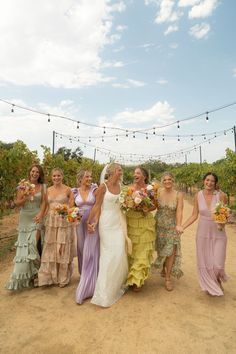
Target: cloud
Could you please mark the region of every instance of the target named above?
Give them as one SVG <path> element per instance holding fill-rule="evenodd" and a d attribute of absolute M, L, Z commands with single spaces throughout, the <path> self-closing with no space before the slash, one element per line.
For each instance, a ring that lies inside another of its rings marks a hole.
<path fill-rule="evenodd" d="M 205 38 L 210 30 L 210 25 L 206 23 L 201 23 L 203 24 L 197 24 L 191 27 L 189 33 L 189 34 L 197 39 L 200 39 Z"/>
<path fill-rule="evenodd" d="M 125 5 L 123 1 L 112 4 L 105 0 L 96 0 L 96 6 L 90 1 L 63 0 L 59 2 L 55 0 L 48 2 L 34 2 L 26 0 L 19 6 L 18 0 L 13 0 L 2 5 L 0 15 L 0 45 L 3 50 L 0 57 L 0 82 L 5 82 L 17 85 L 39 85 L 69 88 L 77 88 L 109 82 L 111 78 L 105 76 L 102 72 L 102 51 L 105 46 L 115 44 L 120 38 L 121 34 L 112 30 L 113 26 L 114 14 L 125 10 Z"/>
<path fill-rule="evenodd" d="M 127 26 L 123 25 L 118 25 L 116 28 L 116 29 L 118 32 L 122 32 L 127 29 Z"/>
<path fill-rule="evenodd" d="M 139 88 L 145 86 L 146 84 L 145 82 L 132 79 L 127 79 L 126 82 L 122 83 L 114 83 L 113 82 L 112 87 L 117 88 L 122 88 L 126 89 L 133 88 Z"/>
<path fill-rule="evenodd" d="M 157 82 L 158 84 L 163 85 L 167 84 L 169 82 L 167 80 L 163 79 L 159 79 Z"/>
<path fill-rule="evenodd" d="M 164 33 L 164 35 L 167 35 L 174 32 L 178 31 L 178 26 L 176 25 L 170 25 Z"/>
<path fill-rule="evenodd" d="M 179 45 L 178 43 L 172 43 L 168 46 L 172 49 L 177 49 Z"/>
<path fill-rule="evenodd" d="M 173 118 L 173 114 L 174 110 L 169 104 L 167 101 L 162 102 L 158 101 L 150 108 L 146 110 L 133 111 L 131 110 L 126 110 L 117 114 L 114 118 L 113 121 L 117 123 L 127 123 L 132 124 L 136 126 L 143 123 L 148 123 L 146 122 L 152 123 L 156 125 L 158 125 L 166 123 L 172 120 Z"/>
<path fill-rule="evenodd" d="M 236 68 L 234 68 L 233 71 L 233 77 L 236 77 Z"/>
<path fill-rule="evenodd" d="M 216 9 L 220 2 L 219 0 L 181 0 L 177 1 L 173 0 L 145 0 L 144 2 L 146 6 L 152 5 L 157 8 L 157 12 L 155 22 L 160 25 L 161 24 L 171 22 L 175 22 L 175 24 L 168 27 L 164 33 L 165 36 L 171 33 L 178 31 L 178 22 L 184 14 L 184 12 L 182 12 L 182 8 L 191 7 L 188 13 L 188 18 L 191 19 L 208 17 L 212 15 L 214 10 Z M 194 27 L 190 28 L 190 33 L 199 39 L 205 37 L 210 29 L 210 25 L 205 25 L 205 27 L 200 31 L 192 33 L 194 31 Z"/>
<path fill-rule="evenodd" d="M 179 7 L 183 7 L 192 6 L 199 3 L 201 0 L 179 0 L 178 5 Z"/>
<path fill-rule="evenodd" d="M 198 4 L 192 7 L 192 8 L 189 12 L 189 17 L 190 19 L 199 18 L 204 18 L 212 15 L 213 11 L 215 10 L 219 3 L 219 1 L 217 0 L 206 0 L 202 1 Z"/>
<path fill-rule="evenodd" d="M 125 64 L 121 61 L 105 61 L 107 62 L 103 62 L 102 67 L 105 68 L 119 68 L 124 67 Z"/>
<path fill-rule="evenodd" d="M 166 22 L 173 22 L 178 20 L 182 15 L 183 14 L 179 11 L 174 11 L 175 0 L 161 0 L 159 3 L 159 11 L 156 17 L 155 22 L 159 24 Z"/>

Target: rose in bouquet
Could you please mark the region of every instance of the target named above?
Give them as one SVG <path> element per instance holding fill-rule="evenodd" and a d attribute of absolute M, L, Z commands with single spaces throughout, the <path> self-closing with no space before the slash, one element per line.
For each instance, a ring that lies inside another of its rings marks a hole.
<path fill-rule="evenodd" d="M 222 202 L 218 202 L 215 206 L 215 207 L 213 211 L 213 219 L 217 224 L 217 228 L 222 231 L 229 218 L 230 214 L 230 208 Z"/>
<path fill-rule="evenodd" d="M 35 185 L 31 183 L 27 180 L 26 179 L 22 179 L 18 184 L 17 189 L 21 191 L 22 192 L 24 196 L 29 197 L 32 202 L 33 198 L 33 197 L 35 193 Z"/>
<path fill-rule="evenodd" d="M 68 209 L 68 213 L 66 218 L 69 223 L 77 222 L 80 221 L 81 217 L 80 210 L 78 207 L 75 207 Z"/>
<path fill-rule="evenodd" d="M 121 205 L 121 209 L 125 212 L 129 210 L 144 211 L 144 212 L 148 211 L 151 206 L 153 206 L 153 198 L 154 200 L 153 187 L 150 185 L 145 188 L 143 188 L 140 190 L 136 191 L 131 187 L 125 187 L 122 191 L 120 195 L 119 200 Z"/>
<path fill-rule="evenodd" d="M 55 214 L 56 214 L 62 217 L 67 217 L 69 209 L 68 205 L 64 204 L 57 204 L 54 208 L 54 210 Z"/>

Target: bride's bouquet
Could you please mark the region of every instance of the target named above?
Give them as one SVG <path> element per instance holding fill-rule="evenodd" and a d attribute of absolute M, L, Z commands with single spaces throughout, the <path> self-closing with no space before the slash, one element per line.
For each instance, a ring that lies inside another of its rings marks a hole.
<path fill-rule="evenodd" d="M 30 183 L 28 180 L 24 179 L 22 179 L 18 184 L 17 189 L 21 191 L 25 197 L 26 196 L 29 197 L 32 202 L 33 198 L 33 197 L 35 193 L 35 184 Z"/>
<path fill-rule="evenodd" d="M 214 210 L 213 211 L 213 219 L 217 224 L 217 226 L 218 230 L 222 231 L 229 218 L 230 214 L 230 208 L 222 202 L 218 202 L 215 206 Z"/>
<path fill-rule="evenodd" d="M 122 211 L 125 213 L 130 210 L 138 211 L 142 211 L 144 212 L 148 211 L 150 207 L 154 206 L 154 199 L 155 195 L 153 186 L 149 184 L 146 188 L 142 188 L 141 190 L 136 191 L 131 187 L 126 187 L 122 189 L 119 199 L 121 206 Z"/>

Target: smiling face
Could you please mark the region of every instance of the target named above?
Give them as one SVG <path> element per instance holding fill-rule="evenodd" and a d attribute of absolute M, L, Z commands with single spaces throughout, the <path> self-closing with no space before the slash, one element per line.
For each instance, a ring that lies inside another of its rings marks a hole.
<path fill-rule="evenodd" d="M 40 172 L 38 168 L 35 166 L 30 170 L 29 174 L 31 183 L 32 182 L 33 183 L 37 183 L 40 176 Z"/>
<path fill-rule="evenodd" d="M 63 179 L 63 173 L 62 175 L 61 171 L 57 170 L 53 170 L 53 171 L 51 176 L 53 184 L 56 186 L 61 184 Z"/>
<path fill-rule="evenodd" d="M 140 168 L 136 168 L 134 172 L 134 183 L 137 183 L 141 184 L 145 183 L 145 177 Z"/>
<path fill-rule="evenodd" d="M 164 188 L 168 189 L 168 190 L 173 188 L 173 178 L 171 176 L 167 175 L 165 175 L 162 180 L 162 184 Z"/>
<path fill-rule="evenodd" d="M 211 191 L 215 190 L 216 183 L 215 178 L 213 175 L 207 175 L 204 180 L 203 183 L 204 181 L 204 188 L 207 190 Z"/>
<path fill-rule="evenodd" d="M 86 170 L 82 178 L 81 179 L 80 185 L 82 186 L 89 187 L 91 186 L 92 180 L 92 176 L 91 172 L 87 171 Z"/>
<path fill-rule="evenodd" d="M 121 167 L 121 166 L 118 165 L 115 169 L 114 172 L 114 177 L 118 179 L 118 180 L 122 180 L 121 179 L 123 175 L 123 171 Z"/>

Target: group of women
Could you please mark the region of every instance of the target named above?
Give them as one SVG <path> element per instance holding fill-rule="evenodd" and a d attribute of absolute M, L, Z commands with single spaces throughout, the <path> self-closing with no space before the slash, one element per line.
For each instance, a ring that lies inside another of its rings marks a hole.
<path fill-rule="evenodd" d="M 209 171 L 203 178 L 204 187 L 195 197 L 192 215 L 183 223 L 183 194 L 174 189 L 174 179 L 170 173 L 163 173 L 160 186 L 151 206 L 143 211 L 129 210 L 125 214 L 121 211 L 119 199 L 123 172 L 120 164 L 112 163 L 105 167 L 102 173 L 99 187 L 92 183 L 91 171 L 81 170 L 77 175 L 77 188 L 71 188 L 63 184 L 63 171 L 58 168 L 51 170 L 52 186 L 45 188 L 43 171 L 40 165 L 33 165 L 29 170 L 29 181 L 35 184 L 35 193 L 32 200 L 18 191 L 15 203 L 16 207 L 21 207 L 18 239 L 16 243 L 16 255 L 14 259 L 14 270 L 6 287 L 10 290 L 18 290 L 32 285 L 39 286 L 56 284 L 60 287 L 66 286 L 70 281 L 73 269 L 73 257 L 78 256 L 79 283 L 76 292 L 76 302 L 81 305 L 85 299 L 90 298 L 92 303 L 104 307 L 109 307 L 119 299 L 129 288 L 136 292 L 141 291 L 145 281 L 148 277 L 152 266 L 159 269 L 167 291 L 173 291 L 173 277 L 180 278 L 183 274 L 181 267 L 181 235 L 185 229 L 195 221 L 200 215 L 196 241 L 197 249 L 197 262 L 199 282 L 202 290 L 214 296 L 223 296 L 222 282 L 227 279 L 224 269 L 226 250 L 226 235 L 224 230 L 220 232 L 212 218 L 212 209 L 217 202 L 226 198 L 223 192 L 217 190 L 217 176 Z M 58 203 L 79 207 L 82 217 L 78 225 L 69 222 L 55 213 L 55 207 Z M 137 167 L 134 171 L 134 180 L 131 186 L 133 192 L 147 190 L 148 174 L 143 167 Z M 153 262 L 154 247 L 157 252 L 157 259 Z"/>

